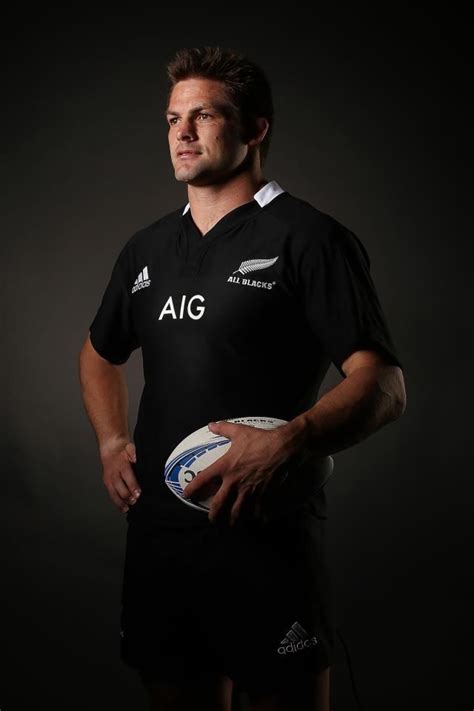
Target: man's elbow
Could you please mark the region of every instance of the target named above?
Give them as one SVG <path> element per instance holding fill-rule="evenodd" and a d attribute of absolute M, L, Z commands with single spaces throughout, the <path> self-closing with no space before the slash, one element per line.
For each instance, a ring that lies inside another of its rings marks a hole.
<path fill-rule="evenodd" d="M 392 408 L 392 420 L 396 420 L 400 418 L 404 414 L 406 407 L 406 397 L 402 398 L 398 397 L 394 398 L 394 402 Z"/>
<path fill-rule="evenodd" d="M 399 419 L 405 411 L 407 403 L 405 384 L 402 370 L 397 366 L 392 366 L 391 371 L 390 384 L 388 388 L 391 398 L 390 419 L 392 421 Z"/>

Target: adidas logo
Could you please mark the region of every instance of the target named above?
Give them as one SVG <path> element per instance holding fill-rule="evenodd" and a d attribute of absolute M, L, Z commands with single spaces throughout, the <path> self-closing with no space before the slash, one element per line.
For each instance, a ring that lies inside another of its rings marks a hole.
<path fill-rule="evenodd" d="M 133 295 L 137 290 L 142 289 L 149 286 L 151 282 L 150 278 L 149 280 L 148 268 L 146 265 L 138 275 L 137 279 L 135 280 L 134 285 L 131 292 Z"/>
<path fill-rule="evenodd" d="M 286 635 L 281 641 L 277 651 L 282 655 L 294 653 L 303 649 L 316 645 L 318 642 L 317 638 L 314 636 L 310 638 L 307 632 L 296 620 L 291 626 Z"/>

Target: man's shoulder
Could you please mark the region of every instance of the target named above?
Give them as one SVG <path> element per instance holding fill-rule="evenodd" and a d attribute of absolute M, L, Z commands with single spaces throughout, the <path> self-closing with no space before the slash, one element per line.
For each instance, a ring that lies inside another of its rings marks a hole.
<path fill-rule="evenodd" d="M 301 216 L 297 231 L 302 238 L 300 242 L 302 246 L 325 251 L 328 255 L 336 252 L 348 254 L 353 254 L 358 260 L 361 255 L 370 269 L 370 258 L 366 246 L 359 236 L 344 223 L 331 214 L 324 212 L 305 200 L 294 198 L 293 209 L 297 210 Z"/>
<path fill-rule="evenodd" d="M 322 233 L 329 231 L 340 224 L 335 217 L 319 208 L 307 200 L 286 191 L 284 193 L 284 199 L 275 201 L 273 205 L 269 205 L 271 214 L 282 222 L 300 231 L 306 228 L 310 231 L 318 230 Z"/>
<path fill-rule="evenodd" d="M 285 191 L 283 200 L 275 200 L 274 205 L 270 212 L 285 228 L 291 236 L 292 249 L 297 253 L 318 252 L 332 253 L 337 250 L 347 253 L 355 253 L 358 257 L 361 252 L 366 262 L 370 266 L 370 259 L 365 246 L 360 238 L 345 224 L 333 215 L 324 211 L 307 200 Z"/>
<path fill-rule="evenodd" d="M 349 228 L 341 222 L 333 215 L 323 210 L 307 200 L 285 191 L 283 200 L 275 201 L 274 205 L 269 211 L 278 221 L 286 227 L 296 240 L 304 243 L 308 240 L 321 244 L 329 244 L 335 241 L 347 239 L 347 236 L 353 234 Z"/>

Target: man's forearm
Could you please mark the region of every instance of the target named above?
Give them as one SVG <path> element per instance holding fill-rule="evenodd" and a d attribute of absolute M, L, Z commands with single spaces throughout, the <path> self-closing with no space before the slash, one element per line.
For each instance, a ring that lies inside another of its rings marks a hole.
<path fill-rule="evenodd" d="M 100 456 L 105 456 L 120 444 L 124 444 L 130 440 L 128 420 L 128 390 L 124 374 L 121 367 L 98 360 L 94 357 L 89 357 L 82 355 L 80 362 L 80 378 L 83 401 L 90 421 L 96 434 Z"/>
<path fill-rule="evenodd" d="M 284 427 L 288 445 L 292 451 L 299 452 L 303 462 L 308 457 L 316 455 L 325 456 L 347 448 L 363 440 L 389 422 L 397 419 L 403 412 L 405 405 L 399 390 L 398 379 L 392 366 L 381 366 L 376 368 L 370 367 L 358 368 L 318 400 L 313 407 L 297 416 Z"/>

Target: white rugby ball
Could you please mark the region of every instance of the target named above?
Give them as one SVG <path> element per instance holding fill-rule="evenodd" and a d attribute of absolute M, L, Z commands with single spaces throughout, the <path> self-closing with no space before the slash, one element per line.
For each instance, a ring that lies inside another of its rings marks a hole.
<path fill-rule="evenodd" d="M 231 440 L 221 435 L 214 433 L 206 425 L 184 438 L 171 453 L 166 461 L 164 475 L 166 484 L 170 489 L 181 501 L 194 508 L 207 513 L 209 512 L 213 496 L 215 492 L 194 503 L 184 497 L 183 492 L 188 484 L 203 470 L 209 466 L 219 458 L 224 455 L 231 445 Z M 229 418 L 225 421 L 267 429 L 271 429 L 287 423 L 286 420 L 268 417 L 243 417 L 239 418 Z M 215 486 L 220 487 L 221 483 L 216 477 Z"/>
<path fill-rule="evenodd" d="M 189 506 L 205 513 L 209 512 L 213 497 L 222 484 L 218 477 L 207 487 L 202 499 L 192 501 L 183 496 L 184 489 L 199 473 L 225 454 L 231 445 L 231 440 L 224 436 L 214 433 L 206 425 L 184 438 L 170 454 L 165 464 L 164 478 L 169 489 L 183 502 Z M 290 465 L 295 469 L 292 477 L 287 478 L 288 472 L 284 472 L 277 486 L 270 490 L 267 495 L 266 512 L 269 517 L 279 516 L 306 501 L 316 490 L 324 485 L 333 472 L 334 462 L 331 456 L 310 459 L 297 464 L 293 458 Z M 286 424 L 287 420 L 269 417 L 255 417 L 229 418 L 225 421 L 267 429 L 271 429 Z"/>

